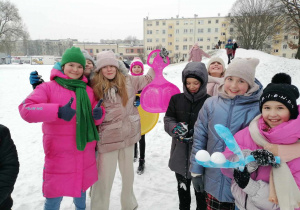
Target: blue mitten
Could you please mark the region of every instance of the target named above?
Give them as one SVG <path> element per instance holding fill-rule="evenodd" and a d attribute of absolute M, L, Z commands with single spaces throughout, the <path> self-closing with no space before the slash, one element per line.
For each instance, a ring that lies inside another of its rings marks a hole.
<path fill-rule="evenodd" d="M 194 188 L 196 191 L 197 192 L 204 192 L 204 184 L 203 177 L 202 175 L 198 175 L 200 176 L 192 177 L 192 181 Z"/>
<path fill-rule="evenodd" d="M 65 106 L 61 107 L 59 107 L 58 114 L 58 118 L 62 119 L 66 121 L 70 121 L 74 116 L 76 112 L 76 110 L 71 108 L 71 106 L 73 102 L 74 98 L 72 96 L 70 100 Z"/>
<path fill-rule="evenodd" d="M 138 96 L 136 96 L 136 98 L 133 104 L 136 108 L 137 107 L 140 105 L 140 97 Z"/>
<path fill-rule="evenodd" d="M 99 101 L 93 110 L 93 118 L 96 120 L 98 120 L 102 118 L 103 114 L 102 108 L 100 107 L 103 101 L 103 99 L 100 99 Z"/>
<path fill-rule="evenodd" d="M 39 73 L 36 71 L 32 71 L 30 74 L 29 81 L 30 79 L 30 83 L 33 87 L 33 89 L 37 88 L 35 87 L 44 82 L 44 80 L 40 78 L 43 76 L 37 74 Z"/>

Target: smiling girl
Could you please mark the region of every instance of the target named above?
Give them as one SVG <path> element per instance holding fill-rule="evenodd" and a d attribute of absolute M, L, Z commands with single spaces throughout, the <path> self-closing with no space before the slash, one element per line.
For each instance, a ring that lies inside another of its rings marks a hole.
<path fill-rule="evenodd" d="M 208 77 L 207 92 L 209 95 L 214 96 L 218 95 L 218 90 L 219 86 L 223 83 L 224 79 L 225 67 L 224 61 L 219 57 L 212 57 L 207 64 L 208 73 Z"/>
<path fill-rule="evenodd" d="M 196 164 L 195 155 L 199 150 L 206 150 L 211 154 L 215 152 L 223 152 L 225 149 L 225 142 L 215 133 L 214 124 L 221 124 L 229 128 L 233 134 L 247 126 L 255 116 L 259 115 L 259 110 L 258 106 L 259 98 L 262 92 L 262 86 L 255 78 L 255 73 L 259 60 L 255 58 L 247 58 L 239 59 L 237 58 L 230 64 L 225 72 L 224 81 L 220 86 L 218 96 L 213 96 L 206 100 L 200 111 L 194 127 L 194 139 L 191 157 L 191 162 L 190 171 L 193 177 L 192 179 L 195 189 L 200 191 L 204 189 L 207 194 L 206 201 L 207 209 L 234 209 L 234 199 L 231 193 L 230 186 L 230 179 L 222 174 L 220 169 L 216 168 L 204 168 L 197 163 Z"/>
<path fill-rule="evenodd" d="M 232 191 L 236 204 L 240 210 L 245 209 L 251 209 L 255 210 L 262 209 L 299 209 L 300 195 L 300 180 L 300 162 L 298 141 L 300 137 L 300 132 L 299 128 L 300 122 L 299 112 L 300 108 L 297 104 L 297 100 L 299 96 L 299 92 L 297 87 L 291 84 L 291 80 L 290 76 L 284 73 L 279 73 L 274 76 L 271 83 L 265 88 L 260 99 L 260 108 L 261 114 L 251 121 L 249 126 L 239 132 L 234 136 L 238 144 L 245 154 L 252 154 L 256 160 L 256 165 L 248 165 L 246 170 L 242 172 L 235 170 L 233 176 L 235 181 L 232 182 Z M 269 151 L 263 148 L 271 144 L 277 146 L 279 153 L 273 154 Z M 275 163 L 274 154 L 280 156 L 281 160 L 280 167 Z M 232 152 L 226 149 L 224 153 L 228 158 L 233 158 Z M 285 150 L 287 146 L 290 150 Z"/>

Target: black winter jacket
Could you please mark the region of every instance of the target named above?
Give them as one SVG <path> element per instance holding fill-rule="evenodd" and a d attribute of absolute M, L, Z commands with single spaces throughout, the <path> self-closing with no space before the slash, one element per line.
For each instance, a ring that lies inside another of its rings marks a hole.
<path fill-rule="evenodd" d="M 13 190 L 19 171 L 19 164 L 17 152 L 15 145 L 12 139 L 11 138 L 10 132 L 8 128 L 0 124 L 0 209 L 3 210 L 10 210 L 13 204 L 13 201 L 11 197 L 11 194 Z"/>
<path fill-rule="evenodd" d="M 172 140 L 169 163 L 169 168 L 173 171 L 191 180 L 191 175 L 189 171 L 190 161 L 189 162 L 192 146 L 192 140 L 188 143 L 183 143 L 179 142 L 172 132 L 175 125 L 179 122 L 187 122 L 189 130 L 193 129 L 195 123 L 197 119 L 199 111 L 207 98 L 210 97 L 207 93 L 206 84 L 207 86 L 208 76 L 206 68 L 204 64 L 200 62 L 192 62 L 188 63 L 182 73 L 183 87 L 183 93 L 177 94 L 171 97 L 167 111 L 164 118 L 164 126 L 165 130 L 169 135 L 173 137 Z M 196 94 L 192 94 L 187 91 L 185 84 L 186 79 L 189 74 L 195 75 L 201 79 L 201 85 L 199 90 Z M 186 136 L 190 138 L 190 135 Z"/>

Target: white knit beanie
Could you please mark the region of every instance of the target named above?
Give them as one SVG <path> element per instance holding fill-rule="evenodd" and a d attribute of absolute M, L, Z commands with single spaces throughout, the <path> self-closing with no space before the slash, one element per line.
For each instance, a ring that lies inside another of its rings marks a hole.
<path fill-rule="evenodd" d="M 95 71 L 97 72 L 103 67 L 110 65 L 114 66 L 118 68 L 119 68 L 118 60 L 117 60 L 113 51 L 101 51 L 101 52 L 97 54 L 96 69 Z"/>
<path fill-rule="evenodd" d="M 255 58 L 235 58 L 232 63 L 229 64 L 226 71 L 225 72 L 225 79 L 226 81 L 226 77 L 231 76 L 239 77 L 243 79 L 249 84 L 250 88 L 251 88 L 254 86 L 255 82 L 255 76 L 256 68 L 259 63 L 259 59 Z"/>
<path fill-rule="evenodd" d="M 209 72 L 209 65 L 210 67 L 211 63 L 216 62 L 220 63 L 223 67 L 223 72 L 226 70 L 225 65 L 225 64 L 222 58 L 218 57 L 213 57 L 208 61 L 207 66 L 208 74 Z"/>

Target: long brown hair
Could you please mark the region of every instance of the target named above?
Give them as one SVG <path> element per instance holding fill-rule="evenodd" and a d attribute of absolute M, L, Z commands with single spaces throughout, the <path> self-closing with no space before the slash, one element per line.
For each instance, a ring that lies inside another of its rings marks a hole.
<path fill-rule="evenodd" d="M 95 72 L 95 74 L 92 80 L 92 87 L 94 92 L 97 99 L 98 100 L 104 97 L 104 94 L 108 92 L 111 88 L 115 87 L 122 100 L 122 106 L 126 106 L 128 99 L 128 95 L 126 87 L 126 78 L 116 67 L 116 76 L 111 80 L 107 79 L 103 74 L 101 69 L 97 72 Z"/>

